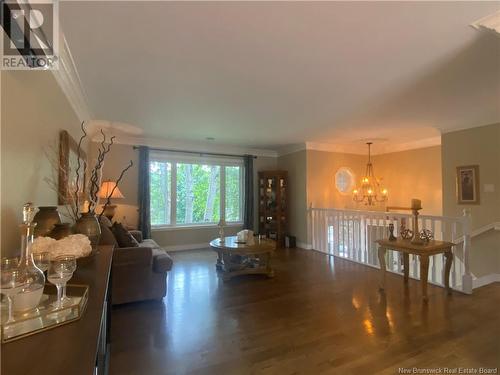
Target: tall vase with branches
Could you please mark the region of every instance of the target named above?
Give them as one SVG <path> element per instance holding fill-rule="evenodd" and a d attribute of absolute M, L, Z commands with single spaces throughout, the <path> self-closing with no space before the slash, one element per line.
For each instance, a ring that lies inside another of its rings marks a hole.
<path fill-rule="evenodd" d="M 68 186 L 64 187 L 67 192 L 67 216 L 70 216 L 75 223 L 73 229 L 75 233 L 79 233 L 87 235 L 91 242 L 93 249 L 97 247 L 101 233 L 99 221 L 105 210 L 109 205 L 111 201 L 111 197 L 118 186 L 121 182 L 125 174 L 134 164 L 131 159 L 127 166 L 122 170 L 117 179 L 115 187 L 107 196 L 101 212 L 97 215 L 96 210 L 99 204 L 100 199 L 98 195 L 102 178 L 102 171 L 105 159 L 111 150 L 114 143 L 115 137 L 111 136 L 109 140 L 101 128 L 100 132 L 102 139 L 98 146 L 96 162 L 91 169 L 85 160 L 81 163 L 82 145 L 88 134 L 85 127 L 85 122 L 82 122 L 81 127 L 82 134 L 78 142 L 77 155 L 77 162 L 75 170 L 75 181 L 68 180 Z M 83 185 L 88 187 L 88 191 L 82 191 L 81 176 L 89 176 L 88 183 Z M 54 190 L 58 191 L 57 186 L 54 181 L 49 180 L 48 183 Z M 57 164 L 59 169 L 64 167 Z M 90 172 L 85 174 L 84 171 Z"/>

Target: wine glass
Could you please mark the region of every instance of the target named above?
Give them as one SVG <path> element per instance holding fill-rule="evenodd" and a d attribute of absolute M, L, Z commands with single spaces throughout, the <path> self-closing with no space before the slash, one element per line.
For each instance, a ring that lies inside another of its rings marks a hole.
<path fill-rule="evenodd" d="M 8 301 L 8 318 L 6 323 L 14 322 L 12 311 L 13 297 L 20 292 L 27 282 L 25 274 L 21 268 L 19 268 L 19 258 L 3 258 L 0 265 L 0 293 L 6 296 Z"/>
<path fill-rule="evenodd" d="M 41 252 L 39 253 L 33 253 L 32 255 L 33 261 L 38 268 L 44 272 L 48 270 L 50 262 L 50 252 Z"/>
<path fill-rule="evenodd" d="M 76 260 L 75 256 L 69 255 L 63 255 L 51 260 L 48 271 L 48 281 L 56 286 L 57 290 L 57 300 L 54 304 L 55 309 L 61 309 L 64 303 L 66 283 L 71 279 L 73 273 L 76 269 Z"/>
<path fill-rule="evenodd" d="M 77 267 L 76 258 L 76 257 L 72 255 L 65 255 L 67 256 L 63 256 L 59 257 L 59 259 L 63 258 L 67 261 L 69 269 L 71 269 L 71 270 L 73 274 Z M 62 301 L 63 303 L 71 301 L 66 295 L 67 288 L 65 283 L 63 286 L 62 295 Z"/>
<path fill-rule="evenodd" d="M 0 269 L 3 270 L 9 268 L 17 268 L 19 264 L 20 258 L 18 257 L 2 257 L 0 261 Z M 4 306 L 7 298 L 5 295 L 5 298 L 2 298 L 1 303 L 2 306 Z"/>

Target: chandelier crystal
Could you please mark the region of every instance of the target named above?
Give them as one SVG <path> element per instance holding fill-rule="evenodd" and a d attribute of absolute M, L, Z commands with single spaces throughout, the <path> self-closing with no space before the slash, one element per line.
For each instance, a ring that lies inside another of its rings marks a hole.
<path fill-rule="evenodd" d="M 371 148 L 372 142 L 367 142 L 368 148 L 368 160 L 364 177 L 362 178 L 360 186 L 355 188 L 353 191 L 353 200 L 358 203 L 363 203 L 368 206 L 373 206 L 377 203 L 381 203 L 387 201 L 388 197 L 388 192 L 386 188 L 381 187 L 379 180 L 375 177 L 374 170 L 373 166 L 371 162 Z"/>

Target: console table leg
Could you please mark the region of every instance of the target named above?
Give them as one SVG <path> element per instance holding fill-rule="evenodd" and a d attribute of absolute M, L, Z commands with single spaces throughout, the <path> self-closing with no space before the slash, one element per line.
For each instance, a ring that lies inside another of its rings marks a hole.
<path fill-rule="evenodd" d="M 409 279 L 409 254 L 407 253 L 403 253 L 403 258 L 404 276 L 404 282 L 407 283 L 408 283 Z"/>
<path fill-rule="evenodd" d="M 445 252 L 444 254 L 446 259 L 444 277 L 444 284 L 448 294 L 451 294 L 451 290 L 449 281 L 451 268 L 453 259 L 453 254 L 451 250 L 450 248 L 450 250 Z"/>
<path fill-rule="evenodd" d="M 428 277 L 429 261 L 429 257 L 425 255 L 421 255 L 419 256 L 420 260 L 420 275 L 422 287 L 422 294 L 424 302 L 428 301 L 427 291 Z"/>
<path fill-rule="evenodd" d="M 386 263 L 385 259 L 386 249 L 383 247 L 379 247 L 378 251 L 378 255 L 380 266 L 381 277 L 380 284 L 380 290 L 385 290 L 386 272 Z"/>

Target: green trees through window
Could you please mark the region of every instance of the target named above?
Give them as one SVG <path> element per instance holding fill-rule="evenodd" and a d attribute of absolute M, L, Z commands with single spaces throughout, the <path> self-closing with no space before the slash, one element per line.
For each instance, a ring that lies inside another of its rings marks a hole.
<path fill-rule="evenodd" d="M 219 222 L 222 212 L 224 212 L 226 222 L 236 222 L 241 221 L 241 210 L 242 166 L 236 165 L 200 164 L 190 162 L 160 161 L 151 161 L 150 166 L 151 222 L 152 226 L 173 225 L 205 224 L 215 224 Z"/>

